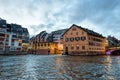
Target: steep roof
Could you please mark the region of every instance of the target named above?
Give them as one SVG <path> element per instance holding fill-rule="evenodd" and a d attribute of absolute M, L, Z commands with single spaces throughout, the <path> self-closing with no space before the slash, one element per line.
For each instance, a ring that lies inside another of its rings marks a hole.
<path fill-rule="evenodd" d="M 103 34 L 100 34 L 96 32 L 95 32 L 92 30 L 90 30 L 86 28 L 84 28 L 80 26 L 74 24 L 67 30 L 66 31 L 62 36 L 70 29 L 74 26 L 75 26 L 85 31 L 86 33 L 87 31 L 87 34 L 98 37 L 105 38 L 105 37 L 101 35 Z"/>
<path fill-rule="evenodd" d="M 53 35 L 55 33 L 59 33 L 57 32 L 62 33 L 64 32 L 68 29 L 62 29 L 60 30 L 52 31 Z"/>
<path fill-rule="evenodd" d="M 23 32 L 23 34 L 29 34 L 28 29 L 26 28 L 22 28 Z"/>

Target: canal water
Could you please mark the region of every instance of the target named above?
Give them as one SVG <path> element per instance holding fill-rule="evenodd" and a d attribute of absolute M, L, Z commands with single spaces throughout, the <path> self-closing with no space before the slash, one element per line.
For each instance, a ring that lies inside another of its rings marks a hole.
<path fill-rule="evenodd" d="M 20 55 L 18 56 L 0 56 L 0 80 L 120 80 L 120 56 L 72 56 L 54 55 Z"/>

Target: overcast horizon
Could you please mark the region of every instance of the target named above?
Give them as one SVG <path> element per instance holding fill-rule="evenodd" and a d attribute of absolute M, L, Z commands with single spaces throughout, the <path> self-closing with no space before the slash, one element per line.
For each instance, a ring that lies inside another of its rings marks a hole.
<path fill-rule="evenodd" d="M 31 36 L 35 35 L 44 30 L 45 30 L 48 32 L 49 32 L 61 29 L 68 28 L 73 24 L 75 24 L 94 31 L 99 33 L 103 35 L 104 36 L 110 35 L 114 36 L 119 39 L 120 39 L 120 1 L 118 0 L 13 0 L 0 0 L 0 17 L 3 19 L 7 20 L 7 23 L 14 23 L 22 25 L 24 27 L 28 28 L 30 35 Z"/>

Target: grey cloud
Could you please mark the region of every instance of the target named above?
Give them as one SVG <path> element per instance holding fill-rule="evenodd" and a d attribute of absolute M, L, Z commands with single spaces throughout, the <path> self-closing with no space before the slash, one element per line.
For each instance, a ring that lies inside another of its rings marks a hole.
<path fill-rule="evenodd" d="M 120 11 L 119 9 L 120 5 L 120 1 L 118 0 L 14 0 L 14 3 L 13 0 L 0 0 L 0 7 L 4 8 L 2 12 L 8 14 L 6 15 L 14 16 L 15 14 L 15 18 L 20 18 L 20 20 L 28 20 L 31 22 L 35 21 L 34 20 L 39 22 L 40 23 L 35 25 L 35 24 L 31 27 L 27 27 L 33 30 L 30 30 L 35 32 L 33 33 L 37 33 L 42 30 L 46 30 L 50 31 L 62 28 L 66 28 L 70 26 L 67 25 L 72 25 L 73 23 L 78 24 L 86 20 L 94 24 L 96 28 L 101 29 L 101 33 L 106 35 L 108 34 L 112 34 L 119 38 L 120 39 L 119 35 L 120 35 L 119 30 L 120 32 L 119 24 L 120 26 Z M 28 19 L 21 19 L 23 18 L 30 18 Z M 31 25 L 31 23 L 28 24 Z M 1 9 L 0 11 L 1 13 Z M 89 26 L 91 26 L 90 24 Z M 17 19 L 16 20 L 17 22 Z M 105 32 L 107 33 L 104 33 Z"/>

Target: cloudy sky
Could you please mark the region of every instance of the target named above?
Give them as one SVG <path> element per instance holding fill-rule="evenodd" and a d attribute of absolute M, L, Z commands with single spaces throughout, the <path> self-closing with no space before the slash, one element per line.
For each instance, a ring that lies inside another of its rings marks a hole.
<path fill-rule="evenodd" d="M 24 27 L 28 28 L 29 31 L 31 36 L 32 36 L 39 33 L 39 32 L 43 30 L 47 30 L 47 32 L 50 32 L 56 30 L 65 28 L 69 28 L 72 24 L 76 24 L 83 27 L 93 30 L 102 34 L 105 36 L 110 35 L 112 35 L 120 39 L 120 0 L 0 0 L 0 17 L 7 20 L 8 23 L 15 23 L 20 24 Z"/>

